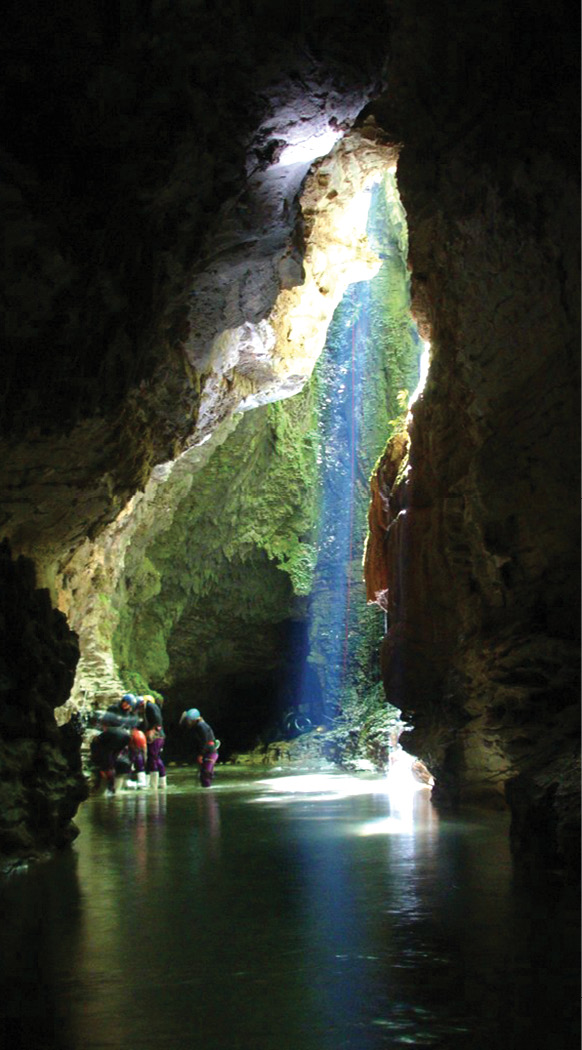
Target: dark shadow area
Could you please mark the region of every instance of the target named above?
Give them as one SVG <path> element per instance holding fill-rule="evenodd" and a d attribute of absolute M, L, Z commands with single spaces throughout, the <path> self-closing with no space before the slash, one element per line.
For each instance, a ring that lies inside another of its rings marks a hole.
<path fill-rule="evenodd" d="M 251 672 L 217 674 L 190 681 L 183 681 L 164 691 L 166 702 L 164 716 L 167 738 L 164 753 L 167 762 L 189 762 L 192 758 L 192 744 L 187 730 L 179 725 L 180 716 L 187 708 L 196 707 L 212 726 L 221 742 L 220 757 L 224 762 L 234 753 L 245 752 L 270 741 L 296 735 L 295 723 L 299 717 L 315 725 L 322 721 L 323 707 L 320 686 L 316 673 L 307 660 L 309 651 L 306 622 L 288 620 L 281 627 L 281 661 L 279 667 Z"/>

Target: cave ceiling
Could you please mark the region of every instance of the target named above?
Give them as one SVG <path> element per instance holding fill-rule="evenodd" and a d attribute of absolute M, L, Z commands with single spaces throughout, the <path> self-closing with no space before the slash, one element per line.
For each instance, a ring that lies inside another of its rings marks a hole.
<path fill-rule="evenodd" d="M 8 99 L 35 118 L 27 136 L 16 122 L 5 140 L 3 193 L 7 224 L 4 282 L 9 318 L 5 351 L 2 444 L 2 529 L 15 551 L 33 555 L 42 581 L 55 590 L 56 576 L 86 536 L 93 537 L 119 514 L 136 491 L 145 487 L 156 464 L 173 461 L 183 450 L 204 440 L 233 413 L 301 389 L 322 346 L 321 332 L 313 344 L 313 332 L 328 321 L 348 279 L 346 251 L 337 242 L 332 273 L 322 276 L 330 257 L 321 251 L 321 238 L 334 235 L 334 217 L 387 149 L 370 130 L 341 142 L 365 104 L 382 85 L 383 46 L 367 25 L 346 11 L 333 20 L 314 13 L 300 29 L 295 15 L 261 9 L 256 24 L 237 20 L 233 4 L 217 14 L 160 4 L 148 14 L 138 11 L 116 41 L 104 19 L 89 4 L 64 18 L 59 48 L 45 52 L 45 27 L 31 17 L 26 42 L 27 59 L 7 65 Z M 325 163 L 303 188 L 311 162 L 326 156 L 337 142 L 337 163 Z M 297 331 L 305 308 L 297 304 L 297 286 L 309 297 L 309 331 Z M 16 42 L 21 40 L 27 11 L 12 18 Z M 50 101 L 42 90 L 43 75 L 55 82 Z M 360 267 L 374 265 L 361 247 Z M 321 232 L 322 199 L 327 205 Z"/>

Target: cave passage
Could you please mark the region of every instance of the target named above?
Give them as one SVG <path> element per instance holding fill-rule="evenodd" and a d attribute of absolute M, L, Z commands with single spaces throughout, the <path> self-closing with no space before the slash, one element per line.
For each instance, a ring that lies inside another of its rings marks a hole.
<path fill-rule="evenodd" d="M 134 793 L 84 802 L 78 818 L 82 833 L 72 848 L 6 884 L 4 892 L 0 1042 L 13 1050 L 101 1050 L 118 1047 L 227 1050 L 381 1050 L 405 1046 L 474 1050 L 538 1048 L 568 1050 L 575 1046 L 577 924 L 566 898 L 554 893 L 538 897 L 513 883 L 505 814 L 445 819 L 433 808 L 427 788 L 394 796 L 385 777 L 249 775 L 219 764 L 212 793 L 199 791 L 193 770 L 174 770 L 167 793 Z"/>
<path fill-rule="evenodd" d="M 82 640 L 73 696 L 81 706 L 122 688 L 142 694 L 158 690 L 163 697 L 168 761 L 188 761 L 189 748 L 178 730 L 180 712 L 195 704 L 222 740 L 223 758 L 286 737 L 287 719 L 301 716 L 308 726 L 343 731 L 345 740 L 334 743 L 334 760 L 342 757 L 348 732 L 373 729 L 375 753 L 358 755 L 381 770 L 386 764 L 390 736 L 379 664 L 383 619 L 379 607 L 367 605 L 362 567 L 370 494 L 370 475 L 395 425 L 402 426 L 402 398 L 418 384 L 421 341 L 411 317 L 406 218 L 398 193 L 395 165 L 375 168 L 344 207 L 346 252 L 352 259 L 347 288 L 334 311 L 319 318 L 320 356 L 300 392 L 236 414 L 227 436 L 202 455 L 196 446 L 152 476 L 145 492 L 95 546 L 92 590 L 74 610 L 72 621 Z M 331 255 L 337 251 L 336 226 L 321 233 Z"/>

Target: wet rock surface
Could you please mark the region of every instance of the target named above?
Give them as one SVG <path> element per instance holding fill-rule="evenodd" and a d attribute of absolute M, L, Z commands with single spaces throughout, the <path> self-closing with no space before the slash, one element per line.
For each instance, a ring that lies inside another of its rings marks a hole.
<path fill-rule="evenodd" d="M 52 608 L 48 591 L 37 589 L 33 563 L 23 558 L 12 560 L 8 544 L 0 545 L 0 612 L 2 623 L 2 648 L 0 652 L 0 686 L 2 693 L 2 724 L 0 737 L 0 870 L 9 869 L 13 864 L 37 857 L 72 840 L 77 833 L 72 817 L 87 793 L 79 752 L 80 739 L 73 723 L 57 729 L 53 708 L 66 700 L 72 687 L 78 655 L 76 637 L 70 630 L 63 615 Z"/>
<path fill-rule="evenodd" d="M 493 801 L 504 789 L 514 815 L 513 839 L 522 855 L 577 867 L 579 676 L 578 458 L 579 308 L 579 272 L 568 224 L 579 209 L 575 160 L 565 114 L 575 111 L 569 31 L 554 13 L 507 17 L 487 30 L 477 19 L 458 26 L 441 19 L 447 5 L 437 5 L 416 23 L 414 56 L 404 32 L 418 5 L 397 5 L 404 18 L 394 39 L 392 95 L 384 115 L 406 142 L 399 166 L 399 186 L 408 215 L 413 288 L 413 310 L 433 351 L 426 392 L 413 409 L 408 473 L 396 478 L 402 456 L 394 446 L 387 451 L 374 485 L 367 591 L 387 608 L 390 627 L 382 650 L 386 691 L 414 727 L 405 746 L 426 759 L 437 778 L 435 797 L 447 804 L 469 799 Z"/>
<path fill-rule="evenodd" d="M 195 431 L 203 400 L 200 438 L 225 415 L 212 384 L 228 388 L 228 365 L 217 363 L 212 341 L 226 330 L 258 324 L 269 312 L 280 289 L 302 282 L 304 241 L 296 195 L 313 159 L 324 155 L 381 84 L 385 21 L 381 3 L 371 0 L 358 15 L 347 5 L 330 17 L 318 10 L 298 12 L 279 4 L 253 4 L 245 17 L 234 2 L 215 11 L 190 3 L 131 5 L 119 24 L 90 0 L 72 11 L 62 5 L 58 39 L 28 4 L 10 4 L 4 33 L 13 46 L 3 72 L 7 119 L 3 155 L 6 237 L 1 278 L 7 314 L 0 419 L 4 532 L 15 550 L 33 554 L 50 584 L 54 563 L 113 520 L 136 490 L 145 486 L 155 464 L 175 458 Z"/>

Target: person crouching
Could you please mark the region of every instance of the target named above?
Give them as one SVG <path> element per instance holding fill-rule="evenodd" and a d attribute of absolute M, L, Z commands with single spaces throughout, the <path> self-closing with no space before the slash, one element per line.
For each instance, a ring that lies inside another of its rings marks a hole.
<path fill-rule="evenodd" d="M 198 709 L 193 708 L 182 713 L 180 724 L 193 731 L 197 747 L 196 760 L 200 768 L 199 776 L 202 787 L 211 787 L 214 773 L 214 767 L 218 758 L 218 749 L 221 743 L 216 738 L 213 730 L 208 723 L 204 721 Z"/>
<path fill-rule="evenodd" d="M 105 786 L 108 794 L 114 794 L 122 789 L 127 775 L 131 767 L 128 751 L 130 740 L 130 733 L 118 727 L 109 727 L 92 739 L 90 746 L 91 759 L 96 769 L 96 780 L 94 793 L 98 793 Z"/>
<path fill-rule="evenodd" d="M 129 755 L 132 765 L 132 769 L 136 776 L 136 785 L 138 789 L 147 788 L 146 768 L 147 756 L 147 742 L 145 734 L 140 730 L 134 729 L 130 732 Z"/>

